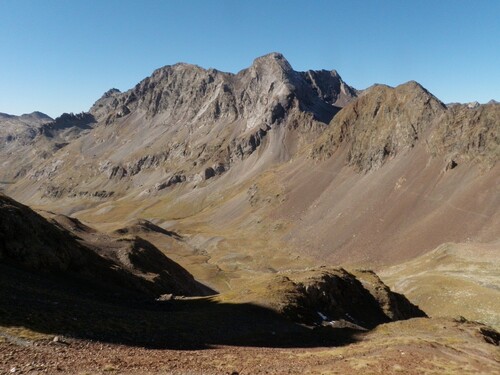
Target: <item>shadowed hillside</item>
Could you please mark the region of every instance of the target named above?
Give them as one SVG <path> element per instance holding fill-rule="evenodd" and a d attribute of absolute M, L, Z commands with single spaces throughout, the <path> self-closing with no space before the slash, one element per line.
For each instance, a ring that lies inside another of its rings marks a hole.
<path fill-rule="evenodd" d="M 48 221 L 27 207 L 20 204 L 4 195 L 0 195 L 0 259 L 4 265 L 42 274 L 56 275 L 99 289 L 122 293 L 156 297 L 167 293 L 181 295 L 204 295 L 214 293 L 210 289 L 196 282 L 190 274 L 177 264 L 167 258 L 151 244 L 139 237 L 112 239 L 103 236 L 74 219 L 59 216 L 57 221 Z M 97 237 L 97 241 L 84 241 L 81 237 L 86 233 L 93 237 Z M 61 223 L 74 231 L 71 232 L 64 228 Z"/>
<path fill-rule="evenodd" d="M 1 324 L 7 327 L 25 327 L 37 332 L 61 334 L 88 339 L 108 340 L 140 345 L 157 345 L 170 347 L 213 344 L 248 344 L 289 346 L 316 345 L 325 342 L 341 344 L 350 337 L 349 332 L 370 329 L 381 323 L 426 315 L 402 296 L 393 293 L 378 279 L 373 279 L 369 284 L 363 284 L 366 278 L 360 274 L 362 282 L 343 269 L 297 271 L 278 277 L 261 277 L 248 289 L 210 298 L 185 299 L 185 296 L 201 296 L 216 293 L 195 281 L 188 272 L 166 257 L 150 243 L 139 237 L 113 239 L 90 228 L 78 220 L 58 215 L 49 221 L 28 208 L 3 195 L 0 197 L 1 281 L 3 294 Z M 146 222 L 141 222 L 124 230 L 117 230 L 120 235 L 134 231 L 155 230 L 168 237 L 173 234 Z M 341 322 L 340 331 L 333 331 L 333 326 L 323 322 L 334 321 Z M 290 335 L 300 337 L 292 341 Z"/>

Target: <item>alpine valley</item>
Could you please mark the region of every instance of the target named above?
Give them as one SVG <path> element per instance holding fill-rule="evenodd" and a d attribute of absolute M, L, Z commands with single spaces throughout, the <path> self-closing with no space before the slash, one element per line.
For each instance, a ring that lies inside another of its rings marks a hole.
<path fill-rule="evenodd" d="M 282 54 L 273 53 L 257 58 L 250 67 L 234 74 L 183 63 L 161 67 L 128 91 L 109 90 L 84 114 L 66 113 L 55 119 L 38 112 L 17 116 L 0 113 L 0 371 L 28 373 L 98 373 L 110 371 L 121 373 L 340 373 L 471 374 L 500 372 L 500 283 L 500 103 L 444 104 L 414 80 L 395 87 L 377 84 L 361 91 L 348 85 L 336 71 L 295 71 Z"/>

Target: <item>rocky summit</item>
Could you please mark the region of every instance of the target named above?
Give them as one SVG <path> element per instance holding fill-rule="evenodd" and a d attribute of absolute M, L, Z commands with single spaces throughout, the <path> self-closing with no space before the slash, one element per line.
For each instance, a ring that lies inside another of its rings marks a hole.
<path fill-rule="evenodd" d="M 93 196 L 98 191 L 105 190 L 110 194 L 121 195 L 133 185 L 141 185 L 146 195 L 182 182 L 189 183 L 193 186 L 213 177 L 221 175 L 252 155 L 264 143 L 261 153 L 267 148 L 266 157 L 257 157 L 265 166 L 290 159 L 297 148 L 314 138 L 341 107 L 357 96 L 356 91 L 344 83 L 336 72 L 319 71 L 295 72 L 281 54 L 274 53 L 256 59 L 251 67 L 236 74 L 223 73 L 213 69 L 206 70 L 189 64 L 178 64 L 161 68 L 127 92 L 122 93 L 115 89 L 109 90 L 93 105 L 88 114 L 65 115 L 46 127 L 30 145 L 37 150 L 40 144 L 51 143 L 55 152 L 50 158 L 42 157 L 30 163 L 28 172 L 26 163 L 12 174 L 16 176 L 26 175 L 30 185 L 37 184 L 37 193 L 30 189 L 30 194 L 51 198 Z M 67 142 L 69 132 L 76 138 L 74 142 Z"/>
<path fill-rule="evenodd" d="M 161 67 L 126 92 L 111 88 L 84 113 L 66 113 L 54 119 L 39 112 L 18 116 L 0 113 L 0 291 L 0 370 L 12 373 L 12 359 L 30 364 L 23 371 L 67 372 L 83 371 L 166 372 L 190 372 L 219 373 L 240 368 L 249 373 L 328 373 L 333 367 L 342 373 L 494 373 L 499 371 L 500 274 L 498 264 L 500 233 L 500 103 L 445 104 L 414 80 L 394 87 L 378 84 L 361 91 L 348 85 L 335 70 L 296 72 L 282 54 L 272 53 L 255 59 L 250 67 L 234 74 L 183 63 Z M 259 367 L 266 360 L 270 367 Z"/>

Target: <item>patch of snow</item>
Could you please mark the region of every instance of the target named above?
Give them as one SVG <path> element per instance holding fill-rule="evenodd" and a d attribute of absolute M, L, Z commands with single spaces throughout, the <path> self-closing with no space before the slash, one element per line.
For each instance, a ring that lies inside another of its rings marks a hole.
<path fill-rule="evenodd" d="M 318 310 L 317 313 L 323 321 L 328 321 L 328 317 L 320 312 Z"/>

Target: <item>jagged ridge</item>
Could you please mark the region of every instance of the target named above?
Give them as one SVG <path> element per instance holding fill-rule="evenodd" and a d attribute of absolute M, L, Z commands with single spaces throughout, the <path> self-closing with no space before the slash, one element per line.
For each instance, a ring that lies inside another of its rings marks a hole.
<path fill-rule="evenodd" d="M 301 145 L 314 139 L 343 105 L 356 97 L 357 91 L 345 84 L 336 71 L 296 72 L 281 54 L 274 53 L 255 59 L 251 67 L 234 74 L 181 63 L 161 68 L 126 92 L 122 93 L 115 89 L 109 90 L 92 107 L 84 119 L 72 119 L 64 128 L 73 123 L 72 129 L 82 129 L 69 145 L 59 141 L 61 151 L 29 172 L 16 175 L 43 183 L 40 195 L 48 198 L 73 197 L 108 197 L 126 189 L 140 178 L 144 187 L 144 194 L 152 194 L 180 183 L 190 183 L 194 186 L 228 171 L 235 165 L 245 160 L 264 144 L 265 163 L 261 167 L 289 159 Z M 68 182 L 92 179 L 92 187 Z M 51 125 L 47 129 L 62 127 Z"/>
<path fill-rule="evenodd" d="M 490 166 L 494 165 L 500 156 L 499 149 L 500 139 L 498 123 L 500 116 L 500 106 L 491 104 L 471 108 L 466 105 L 456 105 L 448 108 L 419 84 L 413 81 L 393 88 L 382 85 L 377 85 L 366 90 L 360 98 L 346 106 L 331 122 L 329 128 L 316 142 L 311 152 L 312 158 L 321 159 L 330 158 L 341 145 L 346 145 L 348 152 L 346 162 L 361 171 L 366 171 L 379 168 L 386 160 L 414 147 L 420 142 L 424 141 L 428 154 L 444 156 L 455 164 L 458 158 L 482 161 Z"/>

